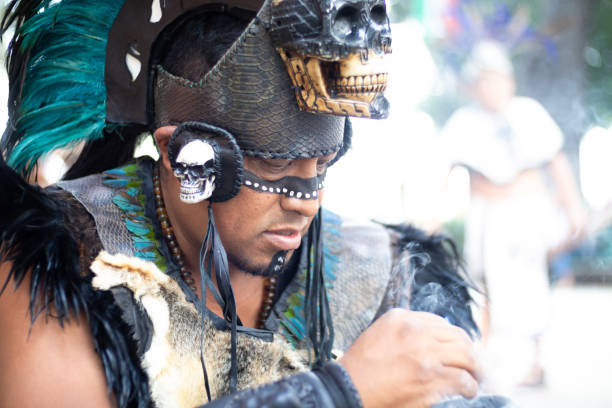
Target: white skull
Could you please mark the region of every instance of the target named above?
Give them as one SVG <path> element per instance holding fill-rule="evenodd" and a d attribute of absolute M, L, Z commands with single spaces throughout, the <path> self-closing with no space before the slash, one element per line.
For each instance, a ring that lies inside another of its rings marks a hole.
<path fill-rule="evenodd" d="M 174 172 L 175 176 L 180 180 L 181 187 L 179 196 L 182 201 L 188 203 L 196 203 L 209 199 L 215 189 L 214 158 L 214 151 L 210 144 L 201 140 L 193 140 L 185 145 L 180 151 L 177 157 Z"/>

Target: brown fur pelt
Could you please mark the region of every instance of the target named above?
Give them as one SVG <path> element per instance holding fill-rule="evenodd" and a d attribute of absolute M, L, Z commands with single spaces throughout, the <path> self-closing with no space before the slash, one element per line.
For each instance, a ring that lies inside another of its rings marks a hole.
<path fill-rule="evenodd" d="M 142 356 L 142 367 L 148 375 L 152 397 L 157 407 L 193 407 L 207 402 L 200 357 L 201 317 L 194 305 L 188 301 L 177 283 L 158 269 L 154 264 L 138 258 L 101 252 L 90 267 L 94 273 L 93 285 L 95 289 L 104 290 L 119 286 L 126 287 L 131 291 L 136 302 L 140 303 L 151 320 L 154 330 L 150 347 Z M 238 332 L 237 342 L 238 390 L 277 380 L 305 369 L 302 359 L 281 336 L 275 334 L 273 342 L 268 342 Z M 205 330 L 203 346 L 212 399 L 229 393 L 230 359 L 230 332 L 217 329 L 209 319 L 205 319 Z"/>

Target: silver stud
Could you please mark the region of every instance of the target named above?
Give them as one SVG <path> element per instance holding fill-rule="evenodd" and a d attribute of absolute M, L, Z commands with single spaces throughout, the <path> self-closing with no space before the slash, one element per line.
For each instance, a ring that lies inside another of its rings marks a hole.
<path fill-rule="evenodd" d="M 306 193 L 305 196 L 305 198 L 309 199 L 311 197 L 310 194 Z"/>
<path fill-rule="evenodd" d="M 276 192 L 279 193 L 281 192 L 281 189 L 280 188 L 276 188 Z"/>
<path fill-rule="evenodd" d="M 252 185 L 252 182 L 248 180 L 246 180 L 245 183 L 245 185 L 250 186 Z"/>
<path fill-rule="evenodd" d="M 302 192 L 298 192 L 296 196 L 297 198 L 301 198 L 302 194 Z"/>
<path fill-rule="evenodd" d="M 262 190 L 265 191 L 267 191 L 267 187 L 266 186 L 262 186 Z"/>
<path fill-rule="evenodd" d="M 257 188 L 259 187 L 259 183 L 254 183 L 254 187 Z"/>
<path fill-rule="evenodd" d="M 289 195 L 292 197 L 294 196 L 294 191 L 290 191 Z"/>
<path fill-rule="evenodd" d="M 287 193 L 288 189 L 287 191 L 287 188 L 283 188 L 282 191 L 283 193 Z"/>

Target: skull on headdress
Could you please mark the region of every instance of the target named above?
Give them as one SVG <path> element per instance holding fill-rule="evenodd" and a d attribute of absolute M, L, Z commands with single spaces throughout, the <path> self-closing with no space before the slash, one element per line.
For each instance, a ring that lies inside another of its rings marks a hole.
<path fill-rule="evenodd" d="M 282 0 L 271 4 L 270 34 L 274 44 L 286 64 L 293 84 L 296 88 L 297 99 L 301 109 L 315 113 L 325 113 L 362 117 L 385 118 L 388 114 L 388 103 L 383 94 L 387 84 L 388 74 L 383 62 L 383 55 L 391 52 L 391 30 L 384 0 Z"/>

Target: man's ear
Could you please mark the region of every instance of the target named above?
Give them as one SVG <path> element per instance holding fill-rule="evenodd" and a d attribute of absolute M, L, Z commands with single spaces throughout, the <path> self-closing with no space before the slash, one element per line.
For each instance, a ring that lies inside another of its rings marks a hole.
<path fill-rule="evenodd" d="M 172 134 L 177 127 L 175 126 L 164 126 L 155 130 L 153 135 L 156 143 L 159 150 L 162 164 L 166 169 L 171 172 L 171 168 L 170 161 L 168 155 L 168 146 L 170 138 Z"/>

